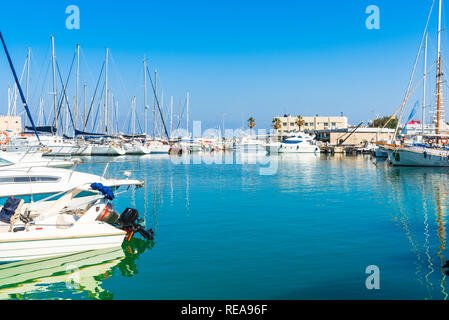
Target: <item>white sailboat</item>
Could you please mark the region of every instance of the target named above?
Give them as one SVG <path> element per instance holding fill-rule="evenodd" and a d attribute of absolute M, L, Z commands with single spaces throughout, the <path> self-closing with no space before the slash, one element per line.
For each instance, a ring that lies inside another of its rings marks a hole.
<path fill-rule="evenodd" d="M 449 143 L 449 128 L 442 117 L 443 113 L 442 78 L 443 74 L 442 69 L 441 35 L 442 29 L 441 21 L 442 17 L 442 0 L 439 0 L 438 27 L 437 58 L 437 96 L 436 109 L 435 130 L 434 134 L 422 132 L 411 137 L 413 141 L 405 140 L 406 136 L 403 136 L 399 146 L 394 145 L 388 146 L 384 149 L 388 154 L 388 158 L 394 166 L 409 166 L 432 167 L 449 167 L 449 150 L 447 147 Z M 423 103 L 423 116 L 425 109 L 425 100 Z M 424 57 L 427 58 L 427 52 Z M 423 129 L 425 124 L 423 122 Z"/>

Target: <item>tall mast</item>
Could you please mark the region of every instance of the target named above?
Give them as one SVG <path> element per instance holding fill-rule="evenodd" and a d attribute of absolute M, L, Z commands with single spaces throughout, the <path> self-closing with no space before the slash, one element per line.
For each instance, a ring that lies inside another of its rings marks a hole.
<path fill-rule="evenodd" d="M 56 77 L 55 58 L 54 37 L 53 34 L 51 37 L 52 57 L 52 61 L 53 81 L 53 89 L 54 103 L 54 107 L 55 127 L 55 132 L 57 135 L 58 131 L 58 124 L 57 105 L 57 96 L 56 81 Z"/>
<path fill-rule="evenodd" d="M 160 104 L 161 112 L 164 112 L 164 92 L 162 88 L 161 91 L 161 102 Z M 162 116 L 159 120 L 160 127 L 159 125 L 160 130 L 160 134 L 161 136 L 163 135 L 162 132 L 163 125 L 162 122 Z"/>
<path fill-rule="evenodd" d="M 136 97 L 133 97 L 132 102 L 132 135 L 134 138 L 135 134 L 135 119 L 136 121 L 135 103 Z"/>
<path fill-rule="evenodd" d="M 424 70 L 423 89 L 423 94 L 422 113 L 422 134 L 424 134 L 425 128 L 425 122 L 426 102 L 426 88 L 427 68 L 427 50 L 428 34 L 426 33 L 425 43 L 424 62 Z"/>
<path fill-rule="evenodd" d="M 144 69 L 144 119 L 145 123 L 144 128 L 144 132 L 145 136 L 147 135 L 148 131 L 147 124 L 148 126 L 148 121 L 147 116 L 148 118 L 147 111 L 148 108 L 147 103 L 147 86 L 146 67 L 146 59 L 145 56 L 143 61 Z"/>
<path fill-rule="evenodd" d="M 170 101 L 170 138 L 172 137 L 173 127 L 173 96 L 171 96 Z"/>
<path fill-rule="evenodd" d="M 105 67 L 105 87 L 104 94 L 105 98 L 104 105 L 104 133 L 107 133 L 108 129 L 107 127 L 108 107 L 108 100 L 109 96 L 108 85 L 108 48 L 106 48 Z"/>
<path fill-rule="evenodd" d="M 78 98 L 79 96 L 78 92 L 79 86 L 79 52 L 80 46 L 81 45 L 77 44 L 77 61 L 76 80 L 75 94 L 74 113 L 74 125 L 76 129 L 77 127 L 78 109 Z"/>
<path fill-rule="evenodd" d="M 156 125 L 156 114 L 157 96 L 157 70 L 155 70 L 155 75 L 154 92 L 154 100 L 153 117 L 153 139 L 155 139 Z"/>
<path fill-rule="evenodd" d="M 119 103 L 118 99 L 114 99 L 116 100 L 115 103 L 116 103 L 115 106 L 116 110 L 115 108 L 116 112 L 116 130 L 117 134 L 119 134 L 118 119 L 118 115 Z"/>
<path fill-rule="evenodd" d="M 11 92 L 12 91 L 10 87 L 8 87 L 8 112 L 7 114 L 9 117 L 10 113 L 12 97 Z"/>
<path fill-rule="evenodd" d="M 84 84 L 83 89 L 83 98 L 84 102 L 83 119 L 84 117 L 83 122 L 83 131 L 87 130 L 86 129 L 86 84 Z"/>
<path fill-rule="evenodd" d="M 188 91 L 187 94 L 186 100 L 187 98 L 186 107 L 186 124 L 187 132 L 187 136 L 190 137 L 189 132 L 189 104 L 190 96 Z"/>
<path fill-rule="evenodd" d="M 31 49 L 29 46 L 28 50 L 27 59 L 27 71 L 26 88 L 26 92 L 25 97 L 26 95 L 26 101 L 29 101 L 29 82 L 30 64 L 30 59 Z M 24 129 L 26 129 L 26 122 L 27 118 L 25 116 L 24 118 Z"/>
<path fill-rule="evenodd" d="M 438 32 L 438 43 L 437 45 L 438 49 L 437 55 L 438 53 L 437 60 L 438 64 L 437 83 L 437 118 L 436 135 L 440 134 L 440 121 L 441 97 L 441 75 L 442 77 L 441 68 L 441 26 L 442 4 L 442 0 L 439 0 L 439 11 Z M 437 144 L 439 141 L 439 137 L 437 137 Z"/>

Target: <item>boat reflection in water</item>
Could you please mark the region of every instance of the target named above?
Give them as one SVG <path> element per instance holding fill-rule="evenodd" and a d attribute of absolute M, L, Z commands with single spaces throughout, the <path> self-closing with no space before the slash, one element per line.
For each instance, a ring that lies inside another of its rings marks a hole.
<path fill-rule="evenodd" d="M 115 298 L 113 292 L 103 289 L 101 284 L 109 278 L 118 274 L 125 277 L 131 277 L 138 273 L 136 261 L 142 253 L 154 246 L 154 242 L 134 237 L 130 242 L 125 242 L 121 247 L 109 249 L 89 251 L 52 258 L 30 260 L 19 262 L 0 264 L 0 299 L 77 299 L 94 299 L 107 300 Z"/>
<path fill-rule="evenodd" d="M 392 216 L 392 220 L 405 236 L 408 243 L 413 261 L 410 265 L 415 267 L 415 281 L 423 289 L 421 298 L 428 300 L 432 299 L 447 300 L 449 296 L 449 291 L 447 287 L 447 277 L 445 265 L 449 257 L 447 245 L 447 216 L 449 212 L 449 194 L 448 190 L 449 182 L 449 177 L 446 170 L 438 168 L 412 168 L 400 167 L 392 168 L 385 165 L 377 165 L 378 169 L 386 174 L 382 175 L 391 186 L 390 200 L 398 205 L 398 211 Z"/>

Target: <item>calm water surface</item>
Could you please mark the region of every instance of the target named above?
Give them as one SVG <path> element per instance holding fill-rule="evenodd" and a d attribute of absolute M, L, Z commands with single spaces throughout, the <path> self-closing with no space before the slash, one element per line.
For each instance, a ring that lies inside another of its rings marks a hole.
<path fill-rule="evenodd" d="M 0 271 L 0 299 L 304 299 L 447 299 L 449 290 L 446 277 L 441 268 L 448 259 L 446 224 L 448 208 L 449 169 L 417 168 L 392 168 L 367 156 L 319 156 L 287 155 L 276 157 L 277 169 L 275 175 L 260 175 L 261 164 L 210 164 L 207 156 L 196 164 L 182 164 L 166 155 L 141 157 L 97 158 L 85 159 L 86 163 L 79 166 L 78 170 L 102 174 L 107 160 L 116 161 L 108 166 L 107 175 L 117 177 L 124 170 L 133 170 L 133 178 L 146 180 L 145 187 L 136 191 L 120 194 L 114 202 L 120 212 L 127 207 L 136 207 L 145 218 L 147 226 L 155 229 L 155 241 L 149 242 L 136 237 L 121 248 L 35 262 L 4 265 Z M 376 264 L 380 270 L 380 290 L 366 290 L 366 268 Z"/>

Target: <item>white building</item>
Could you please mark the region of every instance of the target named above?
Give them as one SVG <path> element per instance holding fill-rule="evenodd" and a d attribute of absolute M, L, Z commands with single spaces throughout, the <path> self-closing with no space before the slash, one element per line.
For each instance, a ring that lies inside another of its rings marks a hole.
<path fill-rule="evenodd" d="M 301 131 L 308 131 L 327 130 L 348 129 L 348 121 L 347 117 L 339 116 L 307 116 L 303 117 L 304 124 L 300 129 L 296 122 L 298 117 L 296 116 L 286 115 L 282 117 L 275 117 L 280 120 L 281 124 L 281 128 L 277 132 L 283 134 L 285 133 Z"/>
<path fill-rule="evenodd" d="M 18 134 L 22 132 L 22 128 L 21 117 L 19 116 L 0 116 L 0 131 L 7 131 L 12 132 Z"/>

